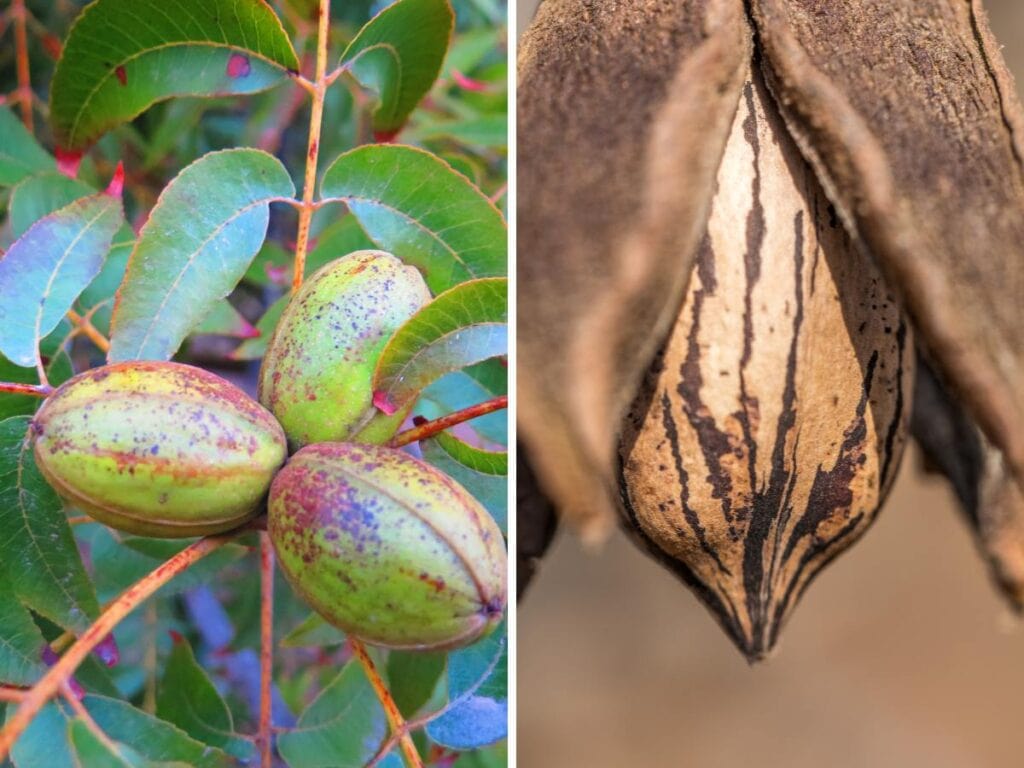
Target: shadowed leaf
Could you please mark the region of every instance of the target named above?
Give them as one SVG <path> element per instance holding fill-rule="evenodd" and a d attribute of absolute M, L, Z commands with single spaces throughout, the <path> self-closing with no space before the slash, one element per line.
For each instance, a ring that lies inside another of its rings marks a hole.
<path fill-rule="evenodd" d="M 157 717 L 177 726 L 194 738 L 204 743 L 221 748 L 243 760 L 249 760 L 255 757 L 254 743 L 241 738 L 235 733 L 231 712 L 203 668 L 198 663 L 191 647 L 184 638 L 176 638 L 163 672 L 163 676 L 157 691 Z"/>
<path fill-rule="evenodd" d="M 55 161 L 38 143 L 7 105 L 0 105 L 0 187 L 14 185 L 27 176 L 42 171 L 55 169 Z"/>
<path fill-rule="evenodd" d="M 86 573 L 65 515 L 62 502 L 38 471 L 28 439 L 30 421 L 29 417 L 16 417 L 0 422 L 0 529 L 5 533 L 0 539 L 0 567 L 7 582 L 23 603 L 60 626 L 81 633 L 100 612 L 93 587 Z"/>
<path fill-rule="evenodd" d="M 452 653 L 448 660 L 448 683 L 450 707 L 442 716 L 428 723 L 426 730 L 431 739 L 450 748 L 460 750 L 485 746 L 505 737 L 508 731 L 507 676 L 507 646 L 504 622 L 490 635 L 472 646 Z"/>
<path fill-rule="evenodd" d="M 0 683 L 24 686 L 32 685 L 44 673 L 45 668 L 41 661 L 44 641 L 30 614 L 19 602 L 9 583 L 0 580 Z"/>
<path fill-rule="evenodd" d="M 303 713 L 294 729 L 278 737 L 278 750 L 290 768 L 362 768 L 373 756 L 387 732 L 387 725 L 384 713 L 360 665 L 351 661 Z"/>

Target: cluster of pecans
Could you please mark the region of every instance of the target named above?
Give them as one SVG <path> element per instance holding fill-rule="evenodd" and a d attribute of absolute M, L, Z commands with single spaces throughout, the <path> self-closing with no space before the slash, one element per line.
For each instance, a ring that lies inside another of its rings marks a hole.
<path fill-rule="evenodd" d="M 285 576 L 297 591 L 325 619 L 359 639 L 382 646 L 416 649 L 454 648 L 473 642 L 500 622 L 506 601 L 505 548 L 501 530 L 480 503 L 448 476 L 403 451 L 385 446 L 408 414 L 384 414 L 374 405 L 371 380 L 378 357 L 394 331 L 429 301 L 430 294 L 418 271 L 383 251 L 359 251 L 336 260 L 315 273 L 292 298 L 269 345 L 260 375 L 259 403 L 222 378 L 198 368 L 171 362 L 124 362 L 89 370 L 66 382 L 47 399 L 33 421 L 35 459 L 43 475 L 68 504 L 119 530 L 144 536 L 183 537 L 213 534 L 239 527 L 267 507 L 269 533 Z"/>

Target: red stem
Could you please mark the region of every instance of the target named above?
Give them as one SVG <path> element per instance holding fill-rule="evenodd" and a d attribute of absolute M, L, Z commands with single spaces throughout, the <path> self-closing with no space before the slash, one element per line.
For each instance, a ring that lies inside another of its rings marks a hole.
<path fill-rule="evenodd" d="M 0 393 L 4 393 L 26 395 L 44 398 L 48 397 L 52 393 L 53 389 L 50 385 L 36 385 L 6 382 L 0 382 Z"/>
<path fill-rule="evenodd" d="M 16 59 L 19 99 L 23 122 L 30 133 L 34 133 L 33 109 L 26 30 L 26 19 L 27 13 L 24 0 L 13 0 L 11 10 L 14 24 L 15 36 Z"/>
<path fill-rule="evenodd" d="M 171 579 L 234 538 L 233 532 L 201 539 L 169 559 L 125 591 L 108 606 L 99 617 L 33 687 L 27 691 L 20 704 L 0 731 L 0 763 L 6 758 L 15 742 L 48 700 L 58 693 L 63 685 L 96 646 L 104 640 L 122 619 Z"/>
<path fill-rule="evenodd" d="M 431 437 L 453 426 L 490 413 L 507 408 L 508 402 L 508 395 L 502 395 L 480 403 L 452 413 L 434 420 L 422 423 L 398 434 L 392 439 L 389 445 L 396 448 Z"/>
<path fill-rule="evenodd" d="M 407 768 L 423 768 L 423 763 L 412 739 L 407 725 L 395 701 L 362 642 L 350 635 L 349 642 L 354 654 L 360 663 L 384 710 L 394 737 L 398 740 Z"/>
<path fill-rule="evenodd" d="M 273 639 L 273 593 L 275 557 L 270 537 L 265 531 L 259 534 L 260 544 L 261 599 L 261 674 L 258 742 L 261 756 L 261 768 L 272 768 L 272 707 Z"/>

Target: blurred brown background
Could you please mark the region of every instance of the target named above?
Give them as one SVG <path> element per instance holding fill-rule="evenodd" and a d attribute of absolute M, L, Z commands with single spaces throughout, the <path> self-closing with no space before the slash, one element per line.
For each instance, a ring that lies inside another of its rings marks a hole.
<path fill-rule="evenodd" d="M 563 531 L 518 612 L 518 764 L 524 768 L 801 768 L 808 766 L 838 768 L 1016 768 L 1024 765 L 1024 631 L 998 598 L 943 482 L 923 476 L 917 451 L 909 451 L 890 501 L 872 530 L 813 583 L 785 629 L 775 657 L 751 669 L 706 612 L 682 585 L 618 534 L 600 554 L 585 554 L 572 536 Z M 1024 0 L 988 0 L 989 20 L 1020 83 L 1024 83 Z M 520 33 L 532 17 L 537 0 L 521 0 L 518 5 Z"/>

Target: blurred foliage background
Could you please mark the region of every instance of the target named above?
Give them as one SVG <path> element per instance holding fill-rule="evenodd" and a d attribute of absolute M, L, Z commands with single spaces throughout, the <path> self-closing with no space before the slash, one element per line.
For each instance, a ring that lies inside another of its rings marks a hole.
<path fill-rule="evenodd" d="M 600 554 L 584 553 L 574 537 L 563 530 L 520 608 L 518 626 L 518 752 L 520 764 L 532 768 L 598 768 L 692 766 L 699 768 L 912 768 L 1013 768 L 1024 764 L 1024 630 L 999 599 L 945 483 L 922 473 L 920 454 L 912 449 L 905 457 L 896 488 L 873 529 L 814 582 L 786 628 L 775 657 L 751 669 L 694 597 L 673 577 L 617 533 Z M 1024 4 L 1018 0 L 986 0 L 992 26 L 1019 84 L 1024 81 Z M 518 7 L 518 33 L 527 27 L 537 0 L 522 0 Z"/>

